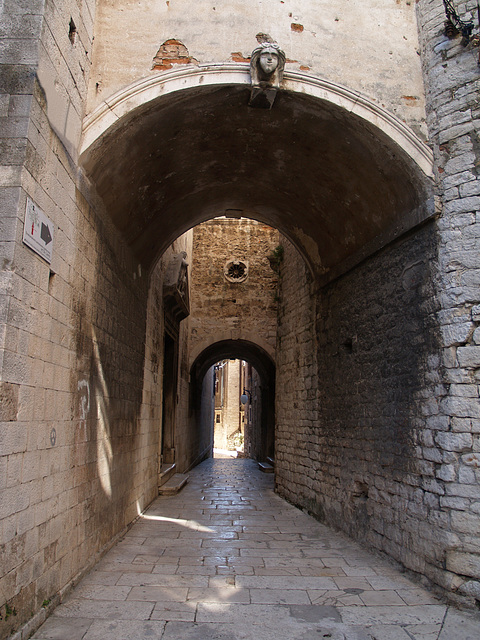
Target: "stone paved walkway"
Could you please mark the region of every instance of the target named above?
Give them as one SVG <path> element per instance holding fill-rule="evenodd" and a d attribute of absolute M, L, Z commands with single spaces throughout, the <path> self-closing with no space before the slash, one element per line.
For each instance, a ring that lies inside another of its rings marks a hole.
<path fill-rule="evenodd" d="M 384 561 L 290 505 L 273 493 L 273 476 L 260 473 L 252 460 L 207 460 L 192 472 L 189 483 L 178 496 L 158 498 L 117 546 L 112 549 L 35 634 L 34 640 L 314 640 L 480 640 L 480 619 L 478 615 L 450 608 Z"/>

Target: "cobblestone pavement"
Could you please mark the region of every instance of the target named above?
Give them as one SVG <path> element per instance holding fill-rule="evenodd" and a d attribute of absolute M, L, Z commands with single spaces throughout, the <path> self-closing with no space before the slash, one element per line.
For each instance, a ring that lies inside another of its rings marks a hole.
<path fill-rule="evenodd" d="M 424 588 L 413 582 L 391 565 L 282 500 L 273 491 L 273 476 L 260 473 L 252 460 L 207 460 L 190 474 L 190 482 L 177 497 L 159 497 L 115 547 L 111 550 L 34 635 L 34 640 L 312 640 L 328 638 L 334 640 L 478 640 L 480 636 L 480 615 L 449 608 Z"/>

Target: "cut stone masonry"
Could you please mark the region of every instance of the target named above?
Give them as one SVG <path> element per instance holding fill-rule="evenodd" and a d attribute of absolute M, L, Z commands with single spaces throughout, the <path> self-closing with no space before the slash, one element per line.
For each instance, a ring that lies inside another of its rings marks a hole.
<path fill-rule="evenodd" d="M 480 600 L 480 188 L 479 85 L 478 48 L 445 35 L 442 0 L 412 2 L 303 0 L 300 15 L 292 1 L 225 3 L 144 0 L 120 4 L 105 0 L 5 0 L 0 3 L 0 381 L 0 638 L 27 638 L 44 614 L 44 602 L 56 603 L 156 497 L 168 434 L 168 454 L 181 474 L 211 454 L 213 377 L 192 381 L 197 370 L 208 365 L 217 344 L 226 358 L 234 341 L 262 368 L 255 383 L 275 378 L 275 399 L 275 483 L 280 494 L 326 523 L 387 554 L 459 604 L 476 605 Z M 288 67 L 271 109 L 250 109 L 249 53 L 267 37 L 284 48 Z M 192 315 L 175 324 L 165 303 L 164 280 L 171 258 L 187 253 Z M 27 198 L 40 207 L 55 228 L 51 265 L 22 243 Z M 223 267 L 232 259 L 249 266 L 244 282 L 225 281 Z M 459 15 L 478 21 L 474 0 L 455 2 Z M 285 250 L 273 271 L 267 257 L 280 244 Z M 264 447 L 274 431 L 264 428 L 253 449 Z M 249 218 L 236 226 L 221 215 Z M 162 420 L 168 412 L 176 417 L 169 426 Z"/>

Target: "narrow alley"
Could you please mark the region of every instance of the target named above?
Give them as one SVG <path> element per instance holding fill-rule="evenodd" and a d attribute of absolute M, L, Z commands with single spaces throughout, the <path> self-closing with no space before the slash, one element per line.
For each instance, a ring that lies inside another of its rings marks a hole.
<path fill-rule="evenodd" d="M 34 636 L 34 640 L 140 640 L 151 638 L 167 640 L 308 640 L 319 638 L 338 640 L 471 640 L 480 638 L 480 619 L 478 615 L 449 607 L 386 560 L 373 554 L 289 504 L 273 492 L 273 474 L 262 474 L 253 460 L 209 459 L 190 472 L 189 484 L 174 497 L 159 497 L 58 608 Z"/>

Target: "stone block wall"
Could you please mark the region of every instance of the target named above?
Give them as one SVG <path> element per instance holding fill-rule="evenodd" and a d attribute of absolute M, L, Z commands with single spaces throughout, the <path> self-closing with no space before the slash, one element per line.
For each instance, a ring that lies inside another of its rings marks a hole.
<path fill-rule="evenodd" d="M 277 230 L 254 220 L 244 219 L 217 218 L 194 227 L 191 314 L 189 320 L 191 365 L 206 350 L 220 341 L 233 341 L 238 340 L 253 344 L 270 356 L 272 365 L 275 360 L 278 288 L 278 274 L 272 267 L 270 260 L 278 245 L 279 235 Z M 265 459 L 266 448 L 269 455 L 273 454 L 273 423 L 274 369 L 264 372 L 263 387 L 255 397 L 255 411 L 252 424 L 245 439 L 250 439 L 249 455 Z M 228 281 L 224 275 L 224 268 L 231 260 L 244 261 L 248 268 L 248 275 L 245 280 L 237 282 Z M 238 402 L 236 407 L 232 405 L 231 425 L 239 424 Z M 199 430 L 191 429 L 192 437 Z M 241 355 L 232 352 L 231 358 Z M 202 422 L 202 432 L 206 432 L 206 428 Z"/>
<path fill-rule="evenodd" d="M 198 441 L 203 436 L 196 449 L 200 455 L 197 459 L 190 463 L 189 469 L 206 457 L 212 457 L 213 453 L 214 427 L 214 419 L 215 415 L 214 408 L 214 394 L 215 392 L 213 378 L 213 367 L 205 374 L 202 385 L 200 404 L 201 409 L 196 422 L 190 421 L 191 426 L 190 435 L 192 442 Z"/>
<path fill-rule="evenodd" d="M 160 258 L 151 274 L 147 307 L 147 319 L 145 341 L 145 369 L 144 373 L 142 419 L 147 426 L 147 431 L 158 449 L 150 462 L 159 463 L 162 445 L 161 436 L 163 391 L 162 384 L 164 373 L 164 342 L 165 328 L 164 305 L 164 278 L 173 255 L 185 252 L 189 261 L 192 251 L 192 233 L 188 232 L 177 239 Z M 189 355 L 189 346 L 187 337 L 189 333 L 189 321 L 188 317 L 179 323 L 177 340 L 178 356 L 178 373 L 176 407 L 176 422 L 178 427 L 175 434 L 176 461 L 181 471 L 188 467 L 190 462 L 195 456 L 197 442 L 192 442 L 188 436 L 189 395 L 188 391 L 189 373 L 188 367 Z"/>
<path fill-rule="evenodd" d="M 149 425 L 149 433 L 157 445 L 159 454 L 162 446 L 161 435 L 163 390 L 162 385 L 163 378 L 165 317 L 163 311 L 163 289 L 164 277 L 171 259 L 175 254 L 186 252 L 190 284 L 192 280 L 193 241 L 193 229 L 178 238 L 161 257 L 151 275 L 147 316 L 147 320 L 143 410 L 145 414 L 145 423 Z M 176 471 L 184 473 L 210 455 L 212 447 L 213 416 L 211 402 L 206 402 L 203 416 L 197 416 L 192 412 L 190 388 L 190 356 L 191 346 L 189 340 L 191 329 L 191 320 L 189 315 L 179 323 L 178 334 L 176 338 L 178 353 L 177 385 L 175 403 L 175 427 L 174 442 Z M 211 380 L 206 378 L 202 387 L 202 395 L 211 399 L 213 393 Z M 190 305 L 193 295 L 192 287 L 190 287 Z"/>
<path fill-rule="evenodd" d="M 32 611 L 36 611 L 91 565 L 94 558 L 156 495 L 156 459 L 158 447 L 158 425 L 143 419 L 148 412 L 144 406 L 143 384 L 147 278 L 140 278 L 124 244 L 100 207 L 96 210 L 80 193 L 67 155 L 60 153 L 49 162 L 64 175 L 66 200 L 58 210 L 53 205 L 44 208 L 56 225 L 53 270 L 26 247 L 18 244 L 11 266 L 19 295 L 9 313 L 2 378 L 11 395 L 10 409 L 1 426 L 2 450 L 2 564 L 2 612 L 6 603 L 18 613 L 3 623 L 2 637 L 30 617 Z M 60 195 L 51 190 L 52 205 Z"/>
<path fill-rule="evenodd" d="M 276 298 L 277 276 L 270 266 L 268 257 L 278 244 L 278 231 L 253 220 L 218 218 L 199 225 L 194 230 L 192 275 L 191 330 L 191 352 L 193 360 L 205 348 L 218 341 L 236 339 L 250 340 L 270 353 L 274 353 L 276 330 Z M 244 260 L 248 267 L 248 276 L 244 281 L 230 282 L 224 276 L 224 266 L 232 260 Z"/>
<path fill-rule="evenodd" d="M 320 484 L 316 481 L 317 467 L 315 460 L 318 456 L 307 435 L 318 425 L 319 415 L 317 403 L 318 389 L 315 326 L 315 300 L 312 294 L 312 280 L 303 259 L 286 238 L 281 237 L 280 241 L 284 251 L 280 269 L 277 338 L 275 417 L 275 453 L 276 489 L 283 496 L 295 504 L 306 507 L 306 492 L 320 490 Z"/>
<path fill-rule="evenodd" d="M 262 385 L 262 380 L 255 368 L 250 368 L 250 373 L 246 381 L 247 387 L 251 392 L 249 399 L 244 408 L 245 424 L 245 429 L 244 452 L 247 457 L 263 461 L 266 456 L 274 456 L 274 447 L 268 440 L 266 416 L 262 414 L 262 409 L 265 414 L 264 396 L 267 392 Z M 273 410 L 269 408 L 268 411 Z"/>
<path fill-rule="evenodd" d="M 299 280 L 308 285 L 307 273 L 298 256 L 288 248 L 282 270 L 282 280 L 277 371 L 277 485 L 279 492 L 293 502 L 307 509 L 329 525 L 338 528 L 395 558 L 411 570 L 428 576 L 432 581 L 444 586 L 440 574 L 444 570 L 447 551 L 459 538 L 441 502 L 446 492 L 445 480 L 451 470 L 442 457 L 437 434 L 437 402 L 447 393 L 439 372 L 439 339 L 436 321 L 438 306 L 434 284 L 436 271 L 436 228 L 430 223 L 401 239 L 341 278 L 319 291 L 316 304 L 298 284 Z"/>
<path fill-rule="evenodd" d="M 438 475 L 444 483 L 444 495 L 439 496 L 442 511 L 456 537 L 444 557 L 444 571 L 438 579 L 454 593 L 480 600 L 480 583 L 478 569 L 480 558 L 480 508 L 478 487 L 480 480 L 480 401 L 479 397 L 480 361 L 480 185 L 478 173 L 480 154 L 478 90 L 480 86 L 479 49 L 471 42 L 464 47 L 459 36 L 450 39 L 445 35 L 443 2 L 434 0 L 420 0 L 417 7 L 422 57 L 427 99 L 427 120 L 435 156 L 437 182 L 443 210 L 438 223 L 439 260 L 436 279 L 440 308 L 437 318 L 440 334 L 439 370 L 446 392 L 434 408 L 432 443 L 437 450 L 435 463 L 442 463 Z M 476 2 L 455 2 L 455 9 L 464 21 L 473 20 L 475 25 L 474 34 L 479 32 Z"/>
<path fill-rule="evenodd" d="M 29 119 L 33 97 L 35 76 L 38 60 L 38 39 L 41 31 L 43 19 L 43 0 L 32 1 L 26 9 L 13 2 L 3 2 L 0 6 L 1 33 L 3 44 L 0 57 L 0 245 L 2 260 L 0 267 L 0 367 L 3 363 L 3 349 L 7 339 L 9 313 L 14 315 L 17 302 L 10 300 L 11 292 L 17 290 L 19 283 L 12 268 L 16 243 L 24 230 L 20 226 L 26 200 L 22 187 L 22 168 L 28 153 L 31 158 L 32 147 L 29 138 Z M 18 401 L 18 391 L 16 387 L 6 386 L 2 383 L 2 413 L 1 420 L 10 420 L 10 415 L 15 414 Z"/>
<path fill-rule="evenodd" d="M 141 270 L 78 167 L 74 151 L 79 140 L 93 34 L 93 1 L 60 3 L 2 3 L 2 25 L 10 29 L 8 47 L 3 49 L 1 99 L 4 141 L 0 150 L 2 255 L 1 272 L 1 344 L 0 481 L 0 526 L 2 544 L 0 548 L 0 638 L 5 638 L 33 616 L 32 627 L 45 615 L 49 603 L 54 604 L 75 580 L 156 495 L 159 425 L 157 421 L 159 388 L 143 371 L 153 372 L 152 362 L 145 362 L 145 339 L 149 277 Z M 22 243 L 27 196 L 40 207 L 55 227 L 51 265 Z M 153 325 L 162 317 L 162 305 L 154 309 Z"/>
<path fill-rule="evenodd" d="M 277 363 L 277 430 L 278 488 L 285 497 L 315 513 L 319 518 L 388 553 L 410 569 L 428 577 L 455 601 L 478 603 L 480 594 L 478 577 L 480 516 L 478 507 L 479 397 L 479 303 L 480 297 L 477 100 L 479 82 L 478 49 L 471 43 L 463 47 L 459 37 L 449 40 L 444 33 L 444 9 L 441 0 L 420 1 L 417 5 L 427 99 L 428 122 L 435 159 L 438 201 L 437 218 L 405 236 L 318 292 L 316 306 L 298 282 L 309 283 L 303 264 L 288 249 L 283 267 Z M 458 10 L 463 19 L 476 18 L 474 3 L 459 2 Z M 312 376 L 307 370 L 312 364 L 304 345 L 315 344 Z"/>
<path fill-rule="evenodd" d="M 84 219 L 85 206 L 76 192 L 76 169 L 61 140 L 53 136 L 46 112 L 46 96 L 38 80 L 39 69 L 46 56 L 54 58 L 56 70 L 62 59 L 59 47 L 51 38 L 57 12 L 54 3 L 35 2 L 21 3 L 8 1 L 1 4 L 2 44 L 1 64 L 2 144 L 0 149 L 2 254 L 2 315 L 0 376 L 2 393 L 0 432 L 1 531 L 0 634 L 2 638 L 27 619 L 71 578 L 88 557 L 88 548 L 79 552 L 78 565 L 71 555 L 83 537 L 87 537 L 92 513 L 80 517 L 86 493 L 81 471 L 75 478 L 72 469 L 75 465 L 74 442 L 79 433 L 72 428 L 72 419 L 78 410 L 78 396 L 86 391 L 80 390 L 70 374 L 76 363 L 75 319 L 72 315 L 74 298 L 72 282 L 75 268 L 82 271 L 81 290 L 85 294 L 85 282 L 92 274 L 87 257 L 82 266 L 75 264 L 75 248 L 89 222 Z M 54 255 L 51 266 L 22 244 L 27 196 L 40 206 L 56 227 Z M 83 28 L 78 2 L 68 2 L 65 9 L 75 14 L 78 27 Z M 69 68 L 62 70 L 68 89 L 72 91 Z M 6 615 L 7 603 L 12 615 Z M 68 20 L 64 26 L 68 37 Z"/>

